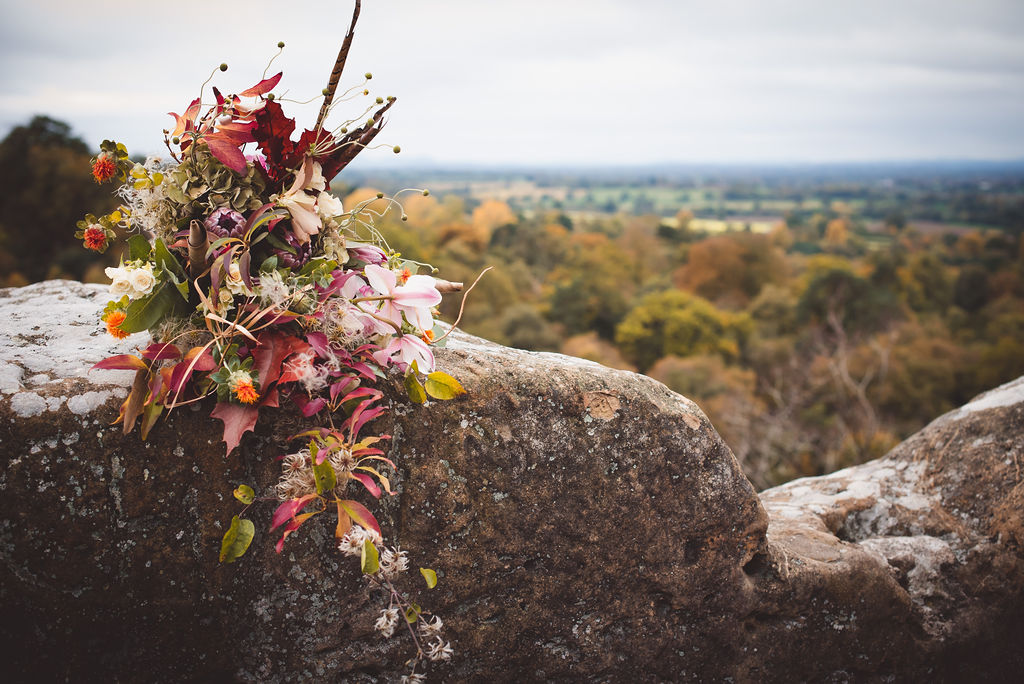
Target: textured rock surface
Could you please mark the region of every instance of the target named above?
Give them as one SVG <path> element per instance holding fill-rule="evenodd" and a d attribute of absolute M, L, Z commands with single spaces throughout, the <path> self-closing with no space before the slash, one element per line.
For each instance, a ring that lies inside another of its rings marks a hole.
<path fill-rule="evenodd" d="M 522 352 L 459 336 L 438 360 L 470 390 L 463 399 L 413 408 L 398 400 L 379 428 L 393 434 L 402 494 L 377 507 L 387 535 L 443 577 L 421 601 L 444 616 L 457 654 L 450 665 L 433 670 L 438 681 L 881 680 L 891 678 L 956 679 L 970 671 L 1002 676 L 1021 666 L 1022 550 L 1024 384 L 1010 385 L 940 419 L 882 460 L 823 478 L 798 481 L 757 497 L 728 450 L 696 406 L 649 379 L 559 355 Z M 0 293 L 5 328 L 0 337 L 0 446 L 5 456 L 0 499 L 0 636 L 7 670 L 20 680 L 385 681 L 410 654 L 406 640 L 381 640 L 372 632 L 375 598 L 367 598 L 352 562 L 333 551 L 327 521 L 306 525 L 277 556 L 266 530 L 270 507 L 255 514 L 258 533 L 248 556 L 231 566 L 216 564 L 223 526 L 238 509 L 229 491 L 241 482 L 266 486 L 274 481 L 281 434 L 294 433 L 297 419 L 283 411 L 225 460 L 215 422 L 203 411 L 179 410 L 154 430 L 147 444 L 109 428 L 131 373 L 83 373 L 94 361 L 132 347 L 132 340 L 114 346 L 95 321 L 103 290 L 74 283 L 48 283 Z"/>

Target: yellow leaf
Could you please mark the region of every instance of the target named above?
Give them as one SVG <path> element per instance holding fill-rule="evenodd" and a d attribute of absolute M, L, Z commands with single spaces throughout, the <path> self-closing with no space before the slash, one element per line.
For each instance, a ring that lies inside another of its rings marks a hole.
<path fill-rule="evenodd" d="M 441 371 L 436 371 L 427 375 L 427 380 L 425 386 L 426 393 L 435 399 L 444 400 L 449 400 L 466 393 L 466 391 L 456 379 L 449 375 Z"/>

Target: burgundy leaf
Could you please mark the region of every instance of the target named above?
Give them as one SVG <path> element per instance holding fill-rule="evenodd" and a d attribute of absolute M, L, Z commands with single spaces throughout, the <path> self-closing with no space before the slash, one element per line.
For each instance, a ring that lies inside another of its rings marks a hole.
<path fill-rule="evenodd" d="M 181 351 L 175 345 L 168 343 L 155 343 L 140 352 L 145 359 L 156 360 L 163 360 L 176 359 L 181 357 Z"/>
<path fill-rule="evenodd" d="M 243 435 L 247 432 L 252 431 L 258 419 L 259 409 L 254 406 L 247 406 L 225 402 L 218 402 L 210 416 L 224 421 L 224 432 L 223 439 L 227 447 L 226 456 L 230 454 L 239 444 Z"/>

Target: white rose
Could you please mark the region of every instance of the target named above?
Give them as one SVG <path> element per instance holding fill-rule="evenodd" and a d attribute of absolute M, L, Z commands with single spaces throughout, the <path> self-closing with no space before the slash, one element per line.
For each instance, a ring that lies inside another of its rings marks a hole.
<path fill-rule="evenodd" d="M 112 280 L 122 279 L 127 277 L 127 269 L 120 267 L 106 267 L 104 272 L 106 276 Z"/>
<path fill-rule="evenodd" d="M 155 284 L 156 279 L 149 265 L 134 269 L 128 274 L 131 288 L 135 291 L 137 297 L 145 296 L 151 293 Z"/>
<path fill-rule="evenodd" d="M 317 203 L 319 215 L 325 219 L 339 216 L 344 213 L 343 206 L 341 200 L 330 194 L 325 192 L 321 192 L 318 197 Z"/>
<path fill-rule="evenodd" d="M 124 277 L 118 277 L 112 283 L 109 292 L 114 298 L 119 299 L 127 294 L 130 299 L 135 299 L 132 286 L 129 280 Z"/>
<path fill-rule="evenodd" d="M 128 278 L 128 270 L 123 267 L 107 267 L 104 272 L 107 277 L 111 278 L 112 282 L 110 286 L 110 295 L 118 299 L 132 292 L 132 286 Z"/>

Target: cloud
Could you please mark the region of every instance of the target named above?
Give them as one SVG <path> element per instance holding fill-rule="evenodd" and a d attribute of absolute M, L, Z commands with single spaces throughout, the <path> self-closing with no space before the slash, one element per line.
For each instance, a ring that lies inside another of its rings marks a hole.
<path fill-rule="evenodd" d="M 511 3 L 448 0 L 442 3 L 377 0 L 365 3 L 348 69 L 350 78 L 372 70 L 374 94 L 400 97 L 383 138 L 402 145 L 408 157 L 450 162 L 542 164 L 713 161 L 802 161 L 1024 156 L 1024 41 L 1024 4 L 1012 1 L 940 2 L 685 1 L 527 0 Z M 157 152 L 168 111 L 180 111 L 221 60 L 232 67 L 216 80 L 228 90 L 241 90 L 258 80 L 279 39 L 289 44 L 279 61 L 291 98 L 313 98 L 323 85 L 348 22 L 347 2 L 246 2 L 244 13 L 233 5 L 181 0 L 171 5 L 99 0 L 90 3 L 45 1 L 12 6 L 0 31 L 5 84 L 0 94 L 0 124 L 10 127 L 40 112 L 69 121 L 90 143 L 116 136 L 136 151 Z M 289 110 L 312 120 L 317 106 Z"/>

